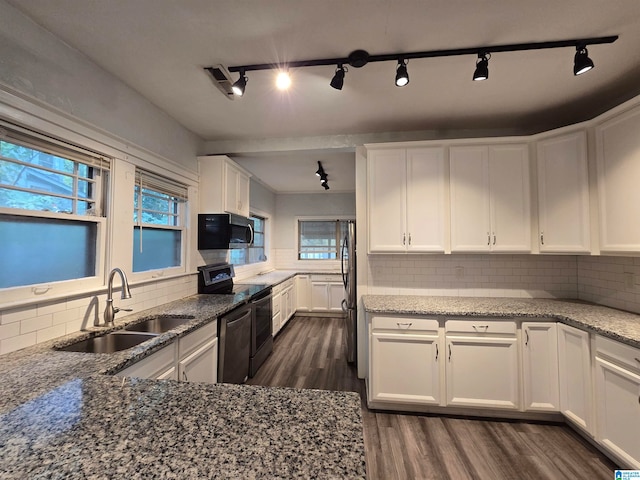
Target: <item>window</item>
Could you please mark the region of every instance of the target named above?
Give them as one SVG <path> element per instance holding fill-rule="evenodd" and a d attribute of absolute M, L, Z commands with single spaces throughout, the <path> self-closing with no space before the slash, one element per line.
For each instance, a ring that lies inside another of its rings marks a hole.
<path fill-rule="evenodd" d="M 236 265 L 242 265 L 262 262 L 266 261 L 265 247 L 266 219 L 255 215 L 254 215 L 249 218 L 253 221 L 253 229 L 254 235 L 253 242 L 249 247 L 230 250 L 229 259 L 229 263 Z"/>
<path fill-rule="evenodd" d="M 340 248 L 341 242 L 347 231 L 347 221 L 339 220 L 322 221 L 318 220 L 308 221 L 298 220 L 298 260 L 338 260 L 340 257 Z"/>
<path fill-rule="evenodd" d="M 0 288 L 5 288 L 95 277 L 97 270 L 99 228 L 104 221 L 102 217 L 102 196 L 107 178 L 109 161 L 93 153 L 45 136 L 19 127 L 0 123 L 0 237 L 2 241 L 0 252 Z"/>
<path fill-rule="evenodd" d="M 181 184 L 147 171 L 137 169 L 134 197 L 134 225 L 133 272 L 139 272 L 157 269 L 176 267 L 182 265 L 182 257 L 184 205 L 187 199 L 187 187 Z"/>

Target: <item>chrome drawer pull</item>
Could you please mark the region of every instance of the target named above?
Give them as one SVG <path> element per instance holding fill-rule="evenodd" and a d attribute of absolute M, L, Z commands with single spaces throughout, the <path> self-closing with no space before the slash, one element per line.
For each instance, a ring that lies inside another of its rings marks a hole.
<path fill-rule="evenodd" d="M 397 322 L 398 329 L 399 328 L 403 328 L 407 329 L 411 327 L 412 325 L 412 323 L 411 322 L 407 323 L 403 323 Z"/>
<path fill-rule="evenodd" d="M 489 326 L 490 325 L 473 325 L 474 330 L 478 331 L 478 329 L 482 329 L 482 332 L 486 332 L 488 330 Z"/>
<path fill-rule="evenodd" d="M 529 340 L 529 335 L 528 330 L 525 330 L 526 339 L 525 344 L 527 346 L 528 346 Z"/>

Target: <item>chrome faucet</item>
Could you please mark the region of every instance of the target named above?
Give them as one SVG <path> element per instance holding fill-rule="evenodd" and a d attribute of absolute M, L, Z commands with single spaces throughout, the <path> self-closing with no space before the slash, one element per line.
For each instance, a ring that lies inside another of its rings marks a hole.
<path fill-rule="evenodd" d="M 122 290 L 121 299 L 127 299 L 132 298 L 126 276 L 120 268 L 114 268 L 110 273 L 108 279 L 108 296 L 106 302 L 106 307 L 104 315 L 105 326 L 110 326 L 114 324 L 115 314 L 120 311 L 132 311 L 132 309 L 122 309 L 113 306 L 113 280 L 116 272 L 120 275 L 122 286 Z"/>

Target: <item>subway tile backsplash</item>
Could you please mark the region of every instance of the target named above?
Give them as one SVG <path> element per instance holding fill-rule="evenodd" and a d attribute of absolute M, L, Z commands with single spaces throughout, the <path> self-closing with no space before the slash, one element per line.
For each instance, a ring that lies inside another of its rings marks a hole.
<path fill-rule="evenodd" d="M 640 313 L 640 257 L 595 256 L 593 257 L 578 257 L 577 261 L 578 279 L 578 298 L 611 307 L 636 313 Z"/>
<path fill-rule="evenodd" d="M 0 355 L 43 342 L 93 326 L 98 323 L 102 324 L 107 293 L 101 293 L 43 302 L 38 304 L 4 310 L 0 311 Z M 116 306 L 133 309 L 133 313 L 167 303 L 197 293 L 197 275 L 160 280 L 131 287 L 132 299 L 120 300 L 120 288 L 115 289 L 114 297 Z M 120 312 L 116 318 L 123 318 L 127 312 Z"/>
<path fill-rule="evenodd" d="M 372 255 L 368 256 L 369 294 L 401 294 L 414 295 L 419 294 L 453 296 L 480 296 L 546 298 L 577 298 L 577 261 L 575 256 L 561 256 L 455 254 L 451 255 Z"/>

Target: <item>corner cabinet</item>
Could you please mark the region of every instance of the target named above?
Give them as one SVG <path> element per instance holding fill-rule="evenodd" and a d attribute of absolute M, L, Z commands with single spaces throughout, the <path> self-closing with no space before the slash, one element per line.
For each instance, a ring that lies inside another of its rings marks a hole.
<path fill-rule="evenodd" d="M 371 318 L 370 330 L 369 400 L 381 402 L 440 405 L 442 400 L 441 379 L 442 346 L 438 332 L 439 324 L 438 320 L 433 318 L 376 315 Z"/>
<path fill-rule="evenodd" d="M 640 141 L 640 106 L 632 110 L 616 117 L 596 127 L 596 148 L 600 225 L 600 251 L 604 253 L 629 252 L 640 252 L 640 222 L 632 221 L 634 208 L 640 204 Z"/>
<path fill-rule="evenodd" d="M 590 253 L 590 215 L 588 173 L 585 132 L 580 131 L 539 141 L 536 145 L 537 153 L 539 228 L 538 237 L 540 253 Z"/>
<path fill-rule="evenodd" d="M 316 312 L 342 312 L 342 301 L 345 297 L 344 286 L 340 275 L 311 275 L 310 283 L 311 301 L 311 311 Z"/>
<path fill-rule="evenodd" d="M 248 217 L 250 213 L 250 174 L 226 156 L 203 156 L 198 158 L 200 181 L 199 195 L 200 205 L 199 211 L 203 213 L 211 213 L 228 212 Z"/>
<path fill-rule="evenodd" d="M 528 152 L 528 144 L 507 144 L 503 145 L 450 146 L 451 252 L 531 252 L 530 182 Z"/>
<path fill-rule="evenodd" d="M 425 147 L 421 148 L 374 149 L 368 151 L 367 158 L 368 181 L 367 185 L 368 203 L 369 253 L 400 253 L 445 252 L 445 217 L 445 160 L 443 147 Z"/>

